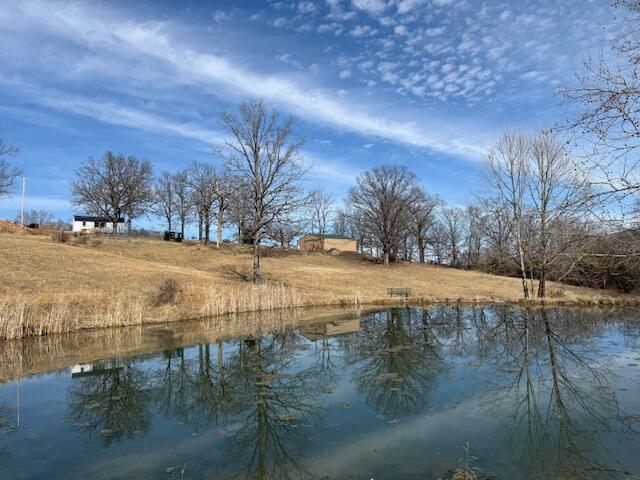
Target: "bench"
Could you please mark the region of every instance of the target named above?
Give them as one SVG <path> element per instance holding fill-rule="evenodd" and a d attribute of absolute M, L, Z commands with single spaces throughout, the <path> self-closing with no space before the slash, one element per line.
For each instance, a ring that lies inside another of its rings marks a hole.
<path fill-rule="evenodd" d="M 386 293 L 392 297 L 395 296 L 411 297 L 412 291 L 410 288 L 388 288 Z"/>

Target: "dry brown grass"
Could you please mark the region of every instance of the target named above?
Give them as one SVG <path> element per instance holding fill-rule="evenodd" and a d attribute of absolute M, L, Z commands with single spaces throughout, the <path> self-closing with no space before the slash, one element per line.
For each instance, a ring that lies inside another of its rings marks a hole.
<path fill-rule="evenodd" d="M 521 302 L 521 285 L 517 279 L 426 265 L 400 264 L 385 267 L 352 255 L 337 256 L 317 254 L 303 255 L 277 251 L 278 255 L 266 255 L 262 262 L 265 283 L 256 287 L 246 282 L 250 272 L 251 258 L 247 248 L 229 244 L 219 251 L 214 246 L 191 245 L 142 239 L 88 241 L 81 244 L 73 238 L 67 243 L 58 243 L 45 236 L 0 234 L 0 261 L 3 266 L 3 278 L 0 284 L 0 338 L 14 338 L 27 335 L 40 335 L 103 326 L 119 326 L 176 320 L 228 313 L 317 305 L 359 306 L 366 304 L 402 303 L 402 299 L 390 299 L 386 294 L 387 287 L 412 287 L 414 297 L 408 303 L 455 302 Z M 609 304 L 636 301 L 636 297 L 617 296 L 606 292 L 551 283 L 548 302 L 568 304 Z M 173 279 L 180 293 L 165 302 L 154 301 L 167 278 Z"/>

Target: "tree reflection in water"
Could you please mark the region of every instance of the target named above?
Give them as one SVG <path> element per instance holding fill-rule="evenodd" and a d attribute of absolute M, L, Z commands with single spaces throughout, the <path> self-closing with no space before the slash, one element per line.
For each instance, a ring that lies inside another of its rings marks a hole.
<path fill-rule="evenodd" d="M 79 379 L 70 388 L 68 394 L 68 418 L 80 429 L 90 435 L 97 433 L 102 437 L 103 444 L 106 446 L 125 437 L 129 438 L 136 433 L 148 431 L 151 420 L 151 413 L 150 409 L 152 398 L 149 375 L 137 365 L 137 361 L 129 360 L 119 365 L 112 365 L 99 369 L 92 375 Z"/>
<path fill-rule="evenodd" d="M 309 446 L 307 434 L 310 422 L 316 421 L 319 414 L 319 393 L 315 379 L 315 368 L 296 368 L 295 346 L 300 340 L 297 334 L 277 335 L 250 340 L 240 343 L 237 353 L 231 361 L 235 366 L 233 373 L 238 386 L 236 396 L 242 401 L 237 407 L 237 420 L 241 427 L 234 435 L 230 458 L 241 459 L 245 466 L 243 472 L 246 478 L 268 479 L 273 478 L 309 478 L 313 477 L 297 459 Z"/>
<path fill-rule="evenodd" d="M 508 317 L 513 320 L 508 325 L 502 322 L 494 328 L 505 333 L 502 354 L 497 357 L 500 364 L 516 374 L 503 393 L 501 405 L 512 403 L 512 429 L 509 443 L 510 453 L 530 478 L 585 479 L 609 479 L 619 472 L 609 459 L 616 457 L 599 442 L 599 435 L 627 427 L 622 421 L 614 388 L 609 381 L 613 376 L 607 365 L 588 357 L 594 341 L 604 324 L 567 310 L 514 310 L 510 311 Z"/>
<path fill-rule="evenodd" d="M 614 453 L 605 451 L 601 436 L 627 427 L 620 419 L 612 374 L 601 352 L 591 355 L 607 324 L 600 317 L 566 309 L 523 309 L 505 306 L 475 307 L 441 306 L 428 308 L 391 308 L 361 317 L 359 331 L 333 339 L 315 334 L 312 345 L 296 330 L 249 339 L 168 350 L 150 362 L 132 359 L 74 382 L 68 391 L 68 416 L 77 429 L 90 434 L 99 434 L 105 446 L 149 429 L 152 413 L 175 419 L 200 431 L 222 425 L 229 464 L 219 467 L 245 478 L 313 478 L 302 462 L 309 448 L 311 428 L 320 422 L 324 398 L 345 378 L 352 381 L 365 403 L 378 413 L 391 418 L 425 412 L 432 404 L 437 383 L 452 379 L 448 374 L 456 368 L 473 378 L 467 385 L 469 397 L 490 395 L 493 413 L 509 415 L 500 426 L 507 430 L 508 444 L 505 448 L 515 472 L 527 472 L 527 478 L 587 479 L 616 478 Z M 636 323 L 625 327 L 630 342 L 640 336 Z M 489 373 L 493 382 L 478 386 L 478 377 L 482 373 Z M 461 430 L 460 443 L 467 440 Z"/>
<path fill-rule="evenodd" d="M 444 364 L 438 353 L 439 344 L 430 332 L 428 312 L 416 309 L 390 309 L 376 314 L 375 319 L 363 323 L 361 330 L 351 341 L 352 345 L 347 356 L 347 361 L 354 366 L 354 382 L 365 397 L 365 402 L 380 413 L 389 416 L 399 416 L 422 411 L 428 404 L 437 378 L 444 368 Z"/>

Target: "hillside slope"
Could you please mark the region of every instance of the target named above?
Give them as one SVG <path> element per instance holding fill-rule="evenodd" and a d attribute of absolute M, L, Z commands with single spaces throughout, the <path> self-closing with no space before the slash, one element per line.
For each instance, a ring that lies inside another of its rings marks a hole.
<path fill-rule="evenodd" d="M 521 282 L 517 279 L 427 265 L 400 263 L 386 267 L 354 255 L 305 254 L 275 250 L 265 252 L 262 265 L 265 282 L 258 292 L 246 280 L 250 277 L 251 257 L 246 248 L 229 244 L 219 250 L 212 245 L 182 244 L 143 239 L 71 239 L 66 243 L 58 243 L 45 236 L 0 234 L 0 261 L 3 266 L 3 280 L 0 285 L 0 332 L 16 320 L 15 304 L 21 302 L 34 312 L 58 303 L 60 312 L 50 317 L 73 313 L 75 321 L 59 320 L 63 325 L 40 332 L 32 326 L 22 326 L 23 334 L 36 334 L 98 326 L 199 317 L 203 314 L 266 309 L 302 305 L 347 305 L 391 301 L 386 292 L 389 287 L 407 287 L 413 290 L 413 302 L 448 301 L 481 302 L 513 302 L 522 300 Z M 613 301 L 607 293 L 552 283 L 548 289 L 551 302 L 574 302 Z M 175 280 L 175 285 L 167 287 L 167 279 Z"/>

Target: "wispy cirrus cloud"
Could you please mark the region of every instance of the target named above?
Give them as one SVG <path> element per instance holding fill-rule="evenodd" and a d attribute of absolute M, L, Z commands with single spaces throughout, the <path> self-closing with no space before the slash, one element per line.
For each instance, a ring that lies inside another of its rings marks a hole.
<path fill-rule="evenodd" d="M 87 8 L 84 4 L 55 3 L 34 1 L 14 4 L 5 9 L 2 18 L 24 35 L 46 35 L 50 42 L 58 42 L 80 51 L 85 62 L 94 57 L 109 58 L 108 62 L 95 62 L 92 66 L 93 79 L 99 74 L 103 63 L 105 75 L 119 77 L 123 84 L 129 76 L 147 75 L 156 84 L 160 78 L 167 85 L 184 85 L 219 94 L 219 86 L 237 96 L 262 98 L 305 120 L 366 136 L 373 136 L 399 143 L 475 159 L 482 155 L 486 138 L 471 128 L 466 133 L 460 122 L 450 126 L 444 118 L 431 119 L 422 115 L 394 113 L 370 100 L 364 103 L 341 96 L 331 89 L 309 86 L 284 75 L 261 72 L 239 64 L 230 58 L 204 50 L 195 42 L 189 42 L 179 35 L 180 25 L 162 21 L 135 21 L 115 12 Z M 76 98 L 52 98 L 43 102 L 53 108 L 60 108 L 133 127 L 139 125 L 205 141 L 211 132 L 192 123 L 174 122 L 165 118 L 160 121 L 151 114 L 109 102 L 99 105 Z M 360 6 L 376 10 L 380 5 L 364 2 Z M 131 65 L 144 65 L 134 72 Z"/>

